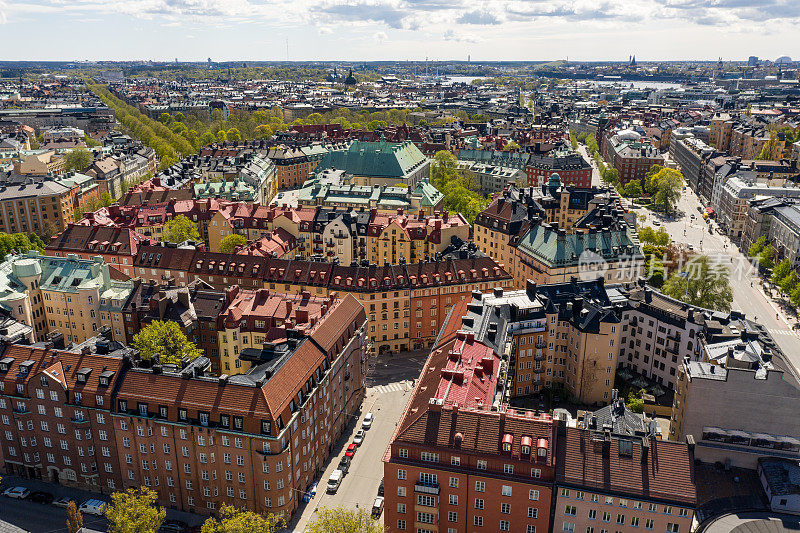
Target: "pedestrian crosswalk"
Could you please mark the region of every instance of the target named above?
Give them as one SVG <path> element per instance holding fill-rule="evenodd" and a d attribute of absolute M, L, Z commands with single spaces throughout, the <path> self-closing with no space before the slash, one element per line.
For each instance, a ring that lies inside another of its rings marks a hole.
<path fill-rule="evenodd" d="M 796 331 L 785 329 L 768 328 L 768 332 L 772 335 L 789 336 L 796 337 L 800 338 L 800 334 Z"/>
<path fill-rule="evenodd" d="M 397 382 L 384 385 L 373 386 L 367 388 L 367 394 L 372 394 L 374 393 L 380 395 L 386 394 L 392 392 L 404 392 L 410 389 L 409 385 L 405 382 Z"/>

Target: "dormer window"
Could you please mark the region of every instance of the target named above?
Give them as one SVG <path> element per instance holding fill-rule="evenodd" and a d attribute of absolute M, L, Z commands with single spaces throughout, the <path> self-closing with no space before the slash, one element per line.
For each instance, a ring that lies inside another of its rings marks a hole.
<path fill-rule="evenodd" d="M 271 434 L 271 422 L 268 420 L 261 420 L 261 433 L 267 435 Z"/>
<path fill-rule="evenodd" d="M 506 434 L 503 436 L 502 445 L 502 451 L 507 453 L 511 452 L 513 440 L 513 436 L 510 434 Z"/>
<path fill-rule="evenodd" d="M 140 416 L 145 417 L 149 416 L 148 415 L 148 405 L 145 403 L 138 403 L 138 409 Z"/>
<path fill-rule="evenodd" d="M 220 416 L 220 425 L 224 428 L 229 428 L 230 426 L 230 419 L 229 415 L 223 414 L 221 415 Z"/>
<path fill-rule="evenodd" d="M 0 359 L 0 372 L 7 372 L 10 368 L 11 365 L 14 361 L 14 359 L 10 357 L 6 357 L 2 359 Z"/>
<path fill-rule="evenodd" d="M 119 412 L 127 412 L 127 404 L 126 400 L 119 400 L 118 404 L 118 408 Z"/>
<path fill-rule="evenodd" d="M 159 417 L 164 419 L 168 418 L 168 410 L 167 406 L 159 406 Z"/>
<path fill-rule="evenodd" d="M 88 381 L 88 377 L 91 372 L 91 368 L 83 368 L 77 371 L 77 382 L 80 383 L 85 383 Z"/>
<path fill-rule="evenodd" d="M 209 423 L 209 413 L 207 412 L 199 412 L 199 419 L 201 426 L 207 427 Z"/>
<path fill-rule="evenodd" d="M 179 411 L 179 420 L 182 421 L 187 421 L 188 419 L 188 413 L 186 409 L 184 408 L 180 408 Z"/>
<path fill-rule="evenodd" d="M 243 418 L 239 416 L 235 416 L 233 417 L 234 429 L 238 431 L 242 431 L 243 427 Z"/>

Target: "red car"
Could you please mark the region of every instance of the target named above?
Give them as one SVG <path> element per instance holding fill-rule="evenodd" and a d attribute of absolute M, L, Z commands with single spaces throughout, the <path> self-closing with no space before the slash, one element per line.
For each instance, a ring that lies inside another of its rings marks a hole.
<path fill-rule="evenodd" d="M 345 456 L 351 458 L 353 457 L 358 447 L 355 443 L 351 443 L 348 447 Z"/>

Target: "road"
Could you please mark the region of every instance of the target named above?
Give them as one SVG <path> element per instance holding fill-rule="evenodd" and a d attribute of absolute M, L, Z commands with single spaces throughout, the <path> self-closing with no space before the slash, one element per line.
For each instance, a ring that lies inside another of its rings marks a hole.
<path fill-rule="evenodd" d="M 639 209 L 638 214 L 646 214 L 646 221 L 639 224 L 653 226 L 653 221 L 658 220 L 669 233 L 673 241 L 693 245 L 696 252 L 719 258 L 720 263 L 728 265 L 731 273 L 730 279 L 733 295 L 732 309 L 745 311 L 747 317 L 765 326 L 791 363 L 800 371 L 800 335 L 790 328 L 797 320 L 786 315 L 775 301 L 765 294 L 755 270 L 748 267 L 750 261 L 727 237 L 718 233 L 714 222 L 706 223 L 698 210 L 701 205 L 698 198 L 688 186 L 683 192 L 678 204 L 679 213 L 674 220 L 668 220 L 645 209 Z M 715 230 L 711 235 L 708 230 L 709 223 Z M 691 214 L 695 214 L 695 219 L 691 220 Z"/>
<path fill-rule="evenodd" d="M 589 162 L 592 167 L 592 175 L 591 186 L 602 186 L 602 179 L 596 163 L 595 161 L 588 152 L 586 145 L 579 143 L 578 146 L 578 152 Z"/>
<path fill-rule="evenodd" d="M 391 355 L 377 356 L 372 364 L 368 377 L 366 397 L 362 405 L 362 413 L 357 422 L 353 423 L 336 445 L 336 451 L 318 482 L 317 494 L 308 504 L 301 504 L 290 527 L 291 531 L 302 532 L 313 519 L 318 509 L 340 507 L 351 509 L 361 508 L 370 511 L 383 475 L 382 459 L 392 435 L 410 397 L 413 381 L 417 378 L 428 355 L 427 350 Z M 326 493 L 325 485 L 330 475 L 336 468 L 348 445 L 360 426 L 366 412 L 372 412 L 375 418 L 371 428 L 367 431 L 364 441 L 355 454 L 348 471 L 335 495 Z"/>

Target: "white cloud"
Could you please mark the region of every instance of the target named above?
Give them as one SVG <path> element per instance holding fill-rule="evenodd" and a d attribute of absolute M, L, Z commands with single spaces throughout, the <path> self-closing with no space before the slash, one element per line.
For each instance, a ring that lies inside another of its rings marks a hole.
<path fill-rule="evenodd" d="M 379 31 L 374 33 L 373 37 L 377 42 L 382 43 L 388 40 L 388 36 L 385 32 L 381 31 Z"/>
<path fill-rule="evenodd" d="M 333 33 L 333 29 L 329 27 L 323 26 L 322 26 L 318 28 L 318 33 L 321 35 L 328 35 Z"/>

